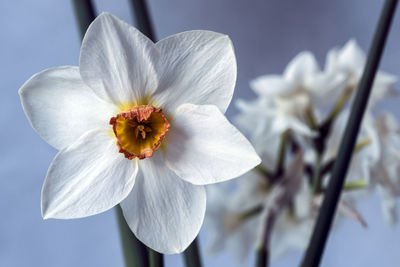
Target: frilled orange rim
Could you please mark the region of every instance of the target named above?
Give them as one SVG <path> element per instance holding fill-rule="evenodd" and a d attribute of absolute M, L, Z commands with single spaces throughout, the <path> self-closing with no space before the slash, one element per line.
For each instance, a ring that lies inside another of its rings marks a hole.
<path fill-rule="evenodd" d="M 170 124 L 160 108 L 156 108 L 150 105 L 139 105 L 141 106 L 136 106 L 118 114 L 110 119 L 110 124 L 112 125 L 114 134 L 117 140 L 117 144 L 120 153 L 123 153 L 126 158 L 130 160 L 136 158 L 142 159 L 152 157 L 154 151 L 159 148 L 170 126 Z"/>

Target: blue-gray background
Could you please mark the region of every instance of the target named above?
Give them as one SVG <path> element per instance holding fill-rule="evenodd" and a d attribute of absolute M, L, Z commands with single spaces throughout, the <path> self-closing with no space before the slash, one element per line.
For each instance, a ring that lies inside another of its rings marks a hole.
<path fill-rule="evenodd" d="M 40 192 L 45 173 L 56 151 L 39 138 L 30 127 L 21 107 L 17 90 L 30 76 L 46 68 L 62 65 L 78 65 L 80 41 L 70 0 L 25 0 L 13 1 L 1 0 L 0 7 L 2 14 L 0 18 L 0 126 L 0 266 L 123 266 L 123 261 L 114 211 L 109 211 L 99 215 L 77 220 L 42 220 L 40 213 Z M 364 49 L 368 49 L 383 1 L 371 0 L 312 1 L 284 0 L 205 0 L 201 1 L 187 0 L 150 0 L 149 4 L 157 36 L 161 38 L 182 31 L 194 29 L 208 29 L 228 34 L 232 38 L 236 51 L 238 66 L 238 81 L 235 93 L 235 100 L 239 97 L 248 98 L 254 97 L 248 86 L 248 80 L 267 73 L 281 73 L 288 61 L 301 50 L 312 50 L 322 65 L 327 50 L 333 46 L 342 45 L 351 37 L 355 37 Z M 363 229 L 355 222 L 348 220 L 337 227 L 329 240 L 322 266 L 400 266 L 400 226 L 390 228 L 382 219 L 379 200 L 375 195 L 360 202 L 359 207 L 370 225 L 368 230 Z M 383 69 L 400 76 L 400 13 L 398 10 L 381 65 Z M 108 11 L 122 18 L 130 23 L 134 22 L 130 12 L 128 0 L 99 0 L 95 2 L 98 11 Z M 215 257 L 205 256 L 206 266 L 236 266 L 228 253 Z M 301 253 L 295 252 L 280 260 L 273 262 L 272 266 L 296 266 L 301 258 Z M 182 266 L 181 255 L 166 256 L 167 266 Z M 395 113 L 399 119 L 398 100 L 389 100 L 384 107 Z M 207 229 L 203 228 L 201 235 L 202 246 L 206 241 Z M 228 111 L 229 118 L 237 112 L 232 105 Z"/>

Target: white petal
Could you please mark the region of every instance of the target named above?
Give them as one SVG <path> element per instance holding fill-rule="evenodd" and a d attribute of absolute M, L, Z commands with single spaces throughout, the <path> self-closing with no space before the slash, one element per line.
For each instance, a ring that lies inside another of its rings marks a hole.
<path fill-rule="evenodd" d="M 192 104 L 183 104 L 177 110 L 173 121 L 170 130 L 166 145 L 166 153 L 167 165 L 181 178 L 194 184 L 207 184 L 219 182 L 231 179 L 241 175 L 262 162 L 247 139 L 226 119 L 216 106 L 210 105 L 197 106 Z"/>
<path fill-rule="evenodd" d="M 92 23 L 89 27 L 84 37 L 82 44 L 80 58 L 80 72 L 83 80 L 103 99 L 119 104 L 124 104 L 142 100 L 150 95 L 157 89 L 157 77 L 154 64 L 158 59 L 158 54 L 153 42 L 136 29 L 113 15 L 106 13 L 101 13 Z"/>
<path fill-rule="evenodd" d="M 44 218 L 70 219 L 84 217 L 100 213 L 109 209 L 122 201 L 130 192 L 134 184 L 138 168 L 137 161 L 128 160 L 120 153 L 114 140 L 107 131 L 99 130 L 94 130 L 85 134 L 70 146 L 59 152 L 53 161 L 48 171 L 47 176 L 42 189 L 42 214 Z"/>
<path fill-rule="evenodd" d="M 283 116 L 276 116 L 273 120 L 273 122 L 271 126 L 271 131 L 277 134 L 281 134 L 283 132 L 288 129 L 290 129 L 296 132 L 297 133 L 305 136 L 314 137 L 318 134 L 317 133 L 311 129 L 306 124 L 295 117 Z"/>
<path fill-rule="evenodd" d="M 393 75 L 389 74 L 385 72 L 379 71 L 376 75 L 373 85 L 373 90 L 372 88 L 371 96 L 369 101 L 368 106 L 373 108 L 377 103 L 385 98 L 396 96 L 395 95 L 397 91 L 394 88 L 394 86 L 397 81 L 397 77 Z"/>
<path fill-rule="evenodd" d="M 283 75 L 287 81 L 294 83 L 303 83 L 307 75 L 311 75 L 319 71 L 319 67 L 316 60 L 314 56 L 311 52 L 305 51 L 297 55 L 288 65 L 285 70 Z"/>
<path fill-rule="evenodd" d="M 60 150 L 76 141 L 86 131 L 98 128 L 107 128 L 109 125 L 109 120 L 113 115 L 117 107 L 98 98 L 89 87 L 84 84 L 80 76 L 78 67 L 64 66 L 45 70 L 33 76 L 20 88 L 19 92 L 24 110 L 32 126 L 39 135 L 51 145 Z"/>
<path fill-rule="evenodd" d="M 140 171 L 134 187 L 132 191 L 129 195 L 121 204 L 126 221 L 137 238 L 152 249 L 165 254 L 179 253 L 186 249 L 198 234 L 204 218 L 206 205 L 206 196 L 204 186 L 196 186 L 186 182 L 179 178 L 170 170 L 165 165 L 162 158 L 161 153 L 155 153 L 153 157 L 140 161 Z"/>
<path fill-rule="evenodd" d="M 337 47 L 331 48 L 328 52 L 326 57 L 324 70 L 328 73 L 331 73 L 336 71 L 336 66 L 337 68 L 339 53 L 339 48 Z"/>
<path fill-rule="evenodd" d="M 379 185 L 377 186 L 378 190 L 379 195 L 380 193 L 382 210 L 385 219 L 389 224 L 393 226 L 397 223 L 398 219 L 397 208 L 397 201 L 394 195 L 386 188 L 383 186 Z"/>
<path fill-rule="evenodd" d="M 362 49 L 358 46 L 357 42 L 353 39 L 350 39 L 344 46 L 340 51 L 338 57 L 338 64 L 340 64 L 340 67 L 347 71 L 351 72 L 356 71 L 363 69 L 365 62 L 365 54 Z"/>
<path fill-rule="evenodd" d="M 274 96 L 288 92 L 288 91 L 293 89 L 292 84 L 287 82 L 282 76 L 278 75 L 265 75 L 259 77 L 255 79 L 250 82 L 250 85 L 253 90 L 260 95 L 273 97 Z"/>
<path fill-rule="evenodd" d="M 184 103 L 201 104 L 212 104 L 217 106 L 223 112 L 225 112 L 231 100 L 236 80 L 236 61 L 232 43 L 228 36 L 210 31 L 190 31 L 177 34 L 160 41 L 156 45 L 160 53 L 161 58 L 159 66 L 159 70 L 160 80 L 159 89 L 154 97 L 156 103 L 159 103 L 163 108 L 169 111 L 173 111 L 180 105 Z"/>

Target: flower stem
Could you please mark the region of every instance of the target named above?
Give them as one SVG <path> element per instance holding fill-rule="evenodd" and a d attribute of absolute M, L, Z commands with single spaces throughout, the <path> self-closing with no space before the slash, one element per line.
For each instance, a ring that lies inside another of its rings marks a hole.
<path fill-rule="evenodd" d="M 327 118 L 327 123 L 332 123 L 342 110 L 348 101 L 354 90 L 354 88 L 352 87 L 347 87 L 343 92 L 336 103 L 335 104 Z"/>
<path fill-rule="evenodd" d="M 291 133 L 290 130 L 286 130 L 286 131 L 282 133 L 279 147 L 278 154 L 278 159 L 276 164 L 275 175 L 275 176 L 279 177 L 283 174 L 285 163 L 286 156 L 286 152 L 287 146 L 289 142 L 291 137 Z"/>
<path fill-rule="evenodd" d="M 184 251 L 184 255 L 185 265 L 187 267 L 201 267 L 202 265 L 202 263 L 199 249 L 198 242 L 198 237 L 196 237 L 189 247 Z"/>
<path fill-rule="evenodd" d="M 318 126 L 313 109 L 311 105 L 310 105 L 306 108 L 305 115 L 307 122 L 311 129 L 315 130 L 316 131 L 318 130 Z"/>
<path fill-rule="evenodd" d="M 262 248 L 258 248 L 256 252 L 256 263 L 255 267 L 268 267 L 269 265 L 269 256 L 268 249 L 265 247 L 260 247 Z"/>
<path fill-rule="evenodd" d="M 154 42 L 156 38 L 155 34 L 150 17 L 149 11 L 145 0 L 132 0 L 130 1 L 131 5 L 131 8 L 133 12 L 136 21 L 136 25 L 138 29 L 150 39 Z"/>
<path fill-rule="evenodd" d="M 125 267 L 135 267 L 148 266 L 148 256 L 147 247 L 137 239 L 128 226 L 123 215 L 121 207 L 119 205 L 116 208 L 117 215 L 122 244 L 124 257 L 125 261 Z"/>
<path fill-rule="evenodd" d="M 369 53 L 367 61 L 351 111 L 350 116 L 347 122 L 345 133 L 341 143 L 339 152 L 333 168 L 332 174 L 314 230 L 313 234 L 301 266 L 304 267 L 315 267 L 319 265 L 330 229 L 345 178 L 364 112 L 366 108 L 372 85 L 388 34 L 398 0 L 386 0 L 381 15 Z"/>
<path fill-rule="evenodd" d="M 79 29 L 82 40 L 90 23 L 96 18 L 94 7 L 91 0 L 72 0 L 74 11 Z"/>
<path fill-rule="evenodd" d="M 164 263 L 163 254 L 159 253 L 155 251 L 150 248 L 149 249 L 148 248 L 149 252 L 150 265 L 144 265 L 142 266 L 159 267 L 164 267 Z"/>
<path fill-rule="evenodd" d="M 321 179 L 322 181 L 321 173 L 322 165 L 321 167 L 322 161 L 322 155 L 319 153 L 317 153 L 315 163 L 313 175 L 312 184 L 312 189 L 313 195 L 314 195 L 320 192 L 321 188 Z"/>

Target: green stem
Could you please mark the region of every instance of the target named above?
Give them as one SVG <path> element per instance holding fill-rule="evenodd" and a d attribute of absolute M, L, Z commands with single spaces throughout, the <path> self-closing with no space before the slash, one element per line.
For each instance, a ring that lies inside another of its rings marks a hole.
<path fill-rule="evenodd" d="M 321 183 L 322 179 L 321 174 L 321 169 L 322 158 L 321 154 L 317 152 L 314 169 L 312 181 L 312 188 L 313 196 L 321 191 Z"/>
<path fill-rule="evenodd" d="M 196 237 L 189 247 L 184 251 L 184 255 L 185 265 L 187 267 L 201 267 L 202 265 L 202 263 L 200 253 L 198 243 L 198 237 Z"/>
<path fill-rule="evenodd" d="M 92 1 L 88 0 L 72 0 L 74 11 L 79 29 L 81 38 L 83 39 L 87 29 L 90 24 L 95 18 L 96 17 Z"/>
<path fill-rule="evenodd" d="M 343 92 L 336 103 L 335 104 L 330 113 L 327 120 L 330 121 L 334 121 L 337 116 L 341 111 L 348 101 L 353 91 L 354 91 L 354 87 L 347 87 Z"/>
<path fill-rule="evenodd" d="M 145 0 L 132 0 L 130 1 L 132 10 L 136 21 L 136 25 L 138 29 L 150 39 L 155 42 L 156 37 L 154 31 L 151 20 L 147 4 Z"/>
<path fill-rule="evenodd" d="M 149 252 L 150 265 L 144 265 L 142 266 L 159 267 L 164 267 L 164 263 L 163 254 L 159 253 L 155 251 L 150 248 L 149 249 L 148 248 Z"/>
<path fill-rule="evenodd" d="M 137 239 L 128 226 L 123 215 L 121 207 L 118 205 L 116 208 L 116 210 L 118 221 L 123 250 L 124 257 L 125 261 L 125 267 L 140 267 L 149 265 L 147 247 Z"/>
<path fill-rule="evenodd" d="M 291 135 L 290 130 L 286 130 L 286 131 L 282 133 L 280 143 L 278 154 L 278 159 L 275 172 L 275 176 L 279 177 L 280 176 L 283 174 L 283 171 L 285 163 L 286 155 L 286 151 L 287 145 Z"/>
<path fill-rule="evenodd" d="M 268 181 L 273 179 L 274 175 L 271 171 L 267 169 L 260 164 L 261 165 L 256 166 L 254 169 L 254 171 L 258 172 L 258 173 L 267 178 Z"/>
<path fill-rule="evenodd" d="M 318 130 L 318 125 L 311 105 L 309 105 L 306 110 L 305 113 L 305 115 L 307 122 L 311 129 L 316 130 Z"/>
<path fill-rule="evenodd" d="M 256 254 L 256 263 L 255 267 L 268 267 L 269 265 L 269 256 L 268 249 L 265 247 L 261 247 L 257 249 Z"/>

